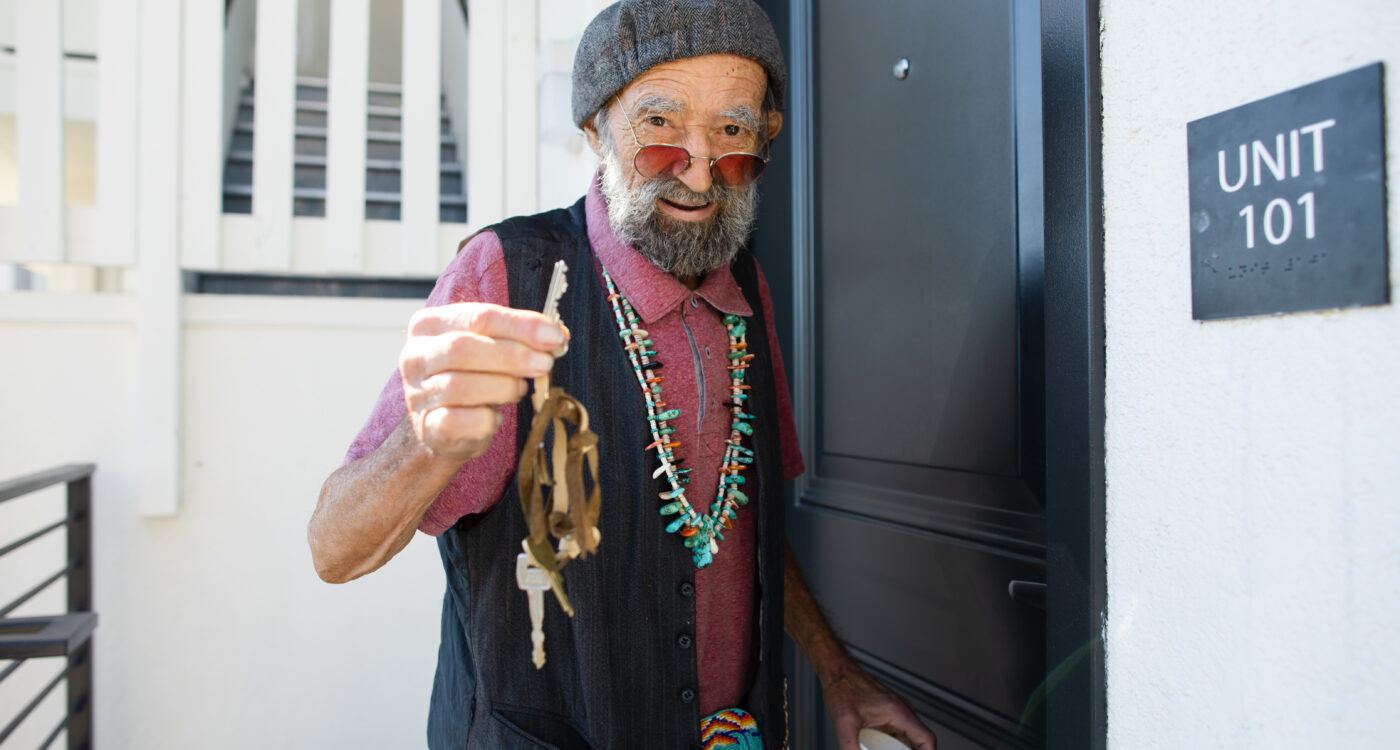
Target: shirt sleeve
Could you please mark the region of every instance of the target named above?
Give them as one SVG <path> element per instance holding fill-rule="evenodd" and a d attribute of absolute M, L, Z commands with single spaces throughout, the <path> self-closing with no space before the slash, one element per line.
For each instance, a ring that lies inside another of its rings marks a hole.
<path fill-rule="evenodd" d="M 773 364 L 773 374 L 778 410 L 780 445 L 785 480 L 790 481 L 804 473 L 805 467 L 796 429 L 782 354 L 777 337 L 769 286 L 761 268 L 755 263 L 761 301 L 765 318 L 770 323 L 767 327 L 768 344 Z"/>
<path fill-rule="evenodd" d="M 516 468 L 516 409 L 513 404 L 499 407 L 501 418 L 500 426 L 488 450 L 481 456 L 465 463 L 426 512 L 417 528 L 435 537 L 450 528 L 462 517 L 487 511 L 499 501 Z M 440 276 L 426 303 L 426 307 L 467 302 L 479 302 L 508 305 L 509 295 L 502 247 L 495 233 L 483 232 L 473 237 L 465 244 Z M 345 465 L 355 461 L 377 449 L 404 418 L 407 410 L 400 373 L 396 370 L 385 385 L 368 419 L 352 443 L 344 460 Z"/>

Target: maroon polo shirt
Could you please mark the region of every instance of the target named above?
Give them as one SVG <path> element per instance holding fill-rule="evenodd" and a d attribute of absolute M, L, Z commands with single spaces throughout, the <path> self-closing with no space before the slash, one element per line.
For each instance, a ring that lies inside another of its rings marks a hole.
<path fill-rule="evenodd" d="M 655 344 L 659 359 L 665 363 L 664 398 L 670 408 L 681 408 L 681 417 L 671 422 L 682 445 L 675 453 L 686 458 L 696 475 L 687 493 L 695 507 L 707 510 L 714 497 L 725 440 L 729 437 L 730 414 L 723 405 L 728 395 L 728 336 L 721 317 L 727 313 L 749 316 L 753 314 L 727 266 L 711 271 L 694 291 L 656 267 L 613 233 L 602 196 L 595 180 L 585 200 L 588 233 L 598 274 L 605 266 L 622 294 L 629 299 Z M 733 531 L 727 531 L 712 565 L 696 572 L 696 640 L 701 716 L 741 704 L 752 677 L 756 602 L 756 532 L 753 512 L 741 508 Z M 501 422 L 498 434 L 484 455 L 465 463 L 424 515 L 418 529 L 436 537 L 465 516 L 487 512 L 497 503 L 517 470 L 516 410 L 513 405 L 500 407 Z M 495 234 L 483 231 L 468 242 L 445 269 L 428 299 L 428 307 L 465 301 L 509 305 L 506 271 L 501 245 Z M 401 378 L 396 372 L 386 384 L 370 417 L 349 449 L 346 464 L 378 448 L 407 413 Z M 781 356 L 771 325 L 766 333 L 772 354 L 784 478 L 793 479 L 804 471 Z M 600 450 L 634 450 L 650 469 L 656 460 L 640 446 L 600 446 Z M 772 319 L 771 299 L 760 269 L 759 291 L 767 321 Z"/>

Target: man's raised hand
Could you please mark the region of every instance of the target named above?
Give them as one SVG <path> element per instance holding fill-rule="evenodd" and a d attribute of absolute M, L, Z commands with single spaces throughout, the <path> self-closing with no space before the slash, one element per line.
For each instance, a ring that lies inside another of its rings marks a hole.
<path fill-rule="evenodd" d="M 460 303 L 423 309 L 413 316 L 399 362 L 409 420 L 419 442 L 440 456 L 463 462 L 484 453 L 499 426 L 497 406 L 518 402 L 528 391 L 526 380 L 551 371 L 554 351 L 567 339 L 567 331 L 536 312 L 482 303 Z"/>

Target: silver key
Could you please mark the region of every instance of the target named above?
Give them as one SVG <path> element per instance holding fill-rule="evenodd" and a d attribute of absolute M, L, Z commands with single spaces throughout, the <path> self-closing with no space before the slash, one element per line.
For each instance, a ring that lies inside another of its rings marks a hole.
<path fill-rule="evenodd" d="M 567 265 L 564 260 L 559 259 L 554 266 L 550 283 L 546 297 L 545 306 L 542 312 L 545 317 L 549 318 L 551 322 L 558 323 L 559 319 L 557 308 L 559 300 L 567 289 L 568 286 L 565 275 L 568 269 Z"/>
<path fill-rule="evenodd" d="M 554 266 L 542 314 L 553 323 L 557 324 L 561 321 L 558 312 L 558 302 L 568 287 L 566 276 L 568 268 L 564 260 L 559 259 Z M 567 352 L 567 343 L 561 345 L 553 354 L 557 358 Z"/>
<path fill-rule="evenodd" d="M 532 630 L 531 635 L 533 645 L 532 660 L 537 669 L 542 668 L 545 662 L 543 623 L 544 611 L 544 592 L 551 588 L 549 577 L 543 569 L 531 564 L 528 554 L 522 553 L 517 556 L 516 578 L 518 587 L 527 593 Z"/>

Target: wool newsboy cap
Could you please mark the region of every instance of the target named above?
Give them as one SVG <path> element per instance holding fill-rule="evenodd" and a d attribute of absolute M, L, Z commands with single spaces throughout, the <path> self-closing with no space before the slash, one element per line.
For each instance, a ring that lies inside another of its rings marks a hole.
<path fill-rule="evenodd" d="M 731 54 L 754 60 L 765 69 L 774 105 L 781 109 L 786 81 L 786 71 L 778 39 L 767 14 L 751 0 L 622 0 L 601 11 L 586 28 L 576 53 L 572 77 L 572 115 L 580 128 L 615 94 L 653 66 L 666 62 L 712 54 Z"/>

